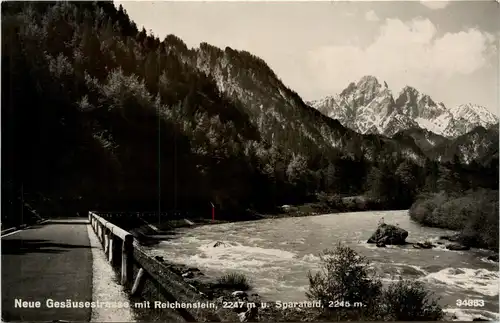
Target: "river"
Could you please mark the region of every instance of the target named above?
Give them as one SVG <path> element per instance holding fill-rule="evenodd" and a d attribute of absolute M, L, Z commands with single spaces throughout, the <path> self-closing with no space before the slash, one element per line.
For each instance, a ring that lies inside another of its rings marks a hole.
<path fill-rule="evenodd" d="M 407 211 L 378 211 L 376 212 L 357 212 L 304 217 L 272 219 L 265 220 L 222 224 L 180 229 L 178 234 L 171 240 L 162 242 L 149 252 L 154 255 L 160 255 L 173 262 L 197 267 L 206 274 L 216 276 L 229 272 L 240 272 L 249 277 L 255 291 L 267 300 L 296 301 L 306 300 L 305 293 L 308 286 L 307 271 L 317 271 L 319 262 L 318 253 L 326 248 L 332 248 L 339 242 L 343 242 L 367 258 L 385 283 L 396 280 L 398 276 L 420 280 L 438 297 L 445 310 L 453 313 L 461 320 L 471 320 L 473 316 L 499 320 L 499 285 L 498 264 L 487 260 L 485 250 L 450 251 L 440 247 L 426 250 L 409 247 L 389 246 L 383 249 L 365 242 L 375 230 L 380 219 L 384 217 L 385 223 L 398 225 L 409 232 L 407 241 L 437 240 L 438 236 L 454 233 L 446 230 L 421 226 L 410 219 Z M 457 307 L 456 303 L 458 299 L 482 299 L 485 303 L 484 308 L 471 308 Z M 223 241 L 227 246 L 214 248 L 213 244 L 217 241 Z"/>

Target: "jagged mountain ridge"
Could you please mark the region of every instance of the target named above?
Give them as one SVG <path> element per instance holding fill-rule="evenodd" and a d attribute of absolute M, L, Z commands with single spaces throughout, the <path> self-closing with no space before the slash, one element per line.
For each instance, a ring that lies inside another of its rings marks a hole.
<path fill-rule="evenodd" d="M 498 118 L 484 107 L 468 103 L 449 109 L 441 102 L 436 103 L 430 96 L 422 93 L 410 86 L 404 87 L 395 99 L 386 82 L 381 83 L 373 76 L 364 76 L 356 83 L 350 83 L 340 94 L 307 103 L 329 117 L 339 120 L 343 125 L 361 133 L 372 133 L 385 135 L 390 137 L 401 131 L 413 128 L 422 128 L 448 138 L 456 138 L 479 126 L 488 127 L 499 122 Z"/>

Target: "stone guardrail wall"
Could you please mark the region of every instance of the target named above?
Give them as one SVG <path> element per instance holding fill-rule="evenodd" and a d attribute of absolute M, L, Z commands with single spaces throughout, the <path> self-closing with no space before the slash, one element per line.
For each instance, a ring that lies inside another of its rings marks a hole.
<path fill-rule="evenodd" d="M 135 295 L 141 292 L 145 278 L 148 276 L 156 282 L 160 291 L 169 302 L 189 303 L 204 302 L 209 302 L 209 300 L 198 292 L 195 288 L 186 283 L 163 264 L 145 253 L 134 240 L 134 237 L 128 232 L 106 220 L 95 212 L 90 211 L 89 214 L 89 220 L 92 227 L 102 245 L 108 260 L 112 266 L 117 266 L 120 268 L 121 284 L 128 289 L 131 285 L 131 294 Z M 216 309 L 204 308 L 191 309 L 187 308 L 176 308 L 180 315 L 187 321 L 220 321 L 218 313 Z M 133 277 L 134 265 L 140 268 L 135 278 Z"/>

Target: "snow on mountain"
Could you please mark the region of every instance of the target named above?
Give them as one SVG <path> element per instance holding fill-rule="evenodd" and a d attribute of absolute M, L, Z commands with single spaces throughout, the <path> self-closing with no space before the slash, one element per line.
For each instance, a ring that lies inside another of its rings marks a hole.
<path fill-rule="evenodd" d="M 386 82 L 380 83 L 374 76 L 365 76 L 356 83 L 350 83 L 346 89 L 339 94 L 334 96 L 329 96 L 321 100 L 310 102 L 308 103 L 324 114 L 342 123 L 343 125 L 363 134 L 369 133 L 391 135 L 395 133 L 400 127 L 411 127 L 416 125 L 414 121 L 402 115 L 395 110 L 395 103 L 391 92 Z"/>
<path fill-rule="evenodd" d="M 451 108 L 449 111 L 454 121 L 444 130 L 443 135 L 451 137 L 456 137 L 469 132 L 479 126 L 487 128 L 499 122 L 498 118 L 492 112 L 488 111 L 485 107 L 468 103 L 469 104 L 464 104 Z"/>
<path fill-rule="evenodd" d="M 433 101 L 431 97 L 409 86 L 404 87 L 395 100 L 386 82 L 381 83 L 373 76 L 364 76 L 356 83 L 351 83 L 340 94 L 327 97 L 323 99 L 309 102 L 310 105 L 331 118 L 336 119 L 343 125 L 363 134 L 370 133 L 392 136 L 400 131 L 412 128 L 421 128 L 449 138 L 455 138 L 466 133 L 479 126 L 487 128 L 499 122 L 498 118 L 484 107 L 471 104 L 465 104 L 449 109 L 442 103 Z"/>

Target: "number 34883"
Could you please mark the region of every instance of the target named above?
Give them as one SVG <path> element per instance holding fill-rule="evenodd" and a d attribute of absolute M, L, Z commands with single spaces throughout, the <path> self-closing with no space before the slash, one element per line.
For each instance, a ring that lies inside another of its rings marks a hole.
<path fill-rule="evenodd" d="M 484 300 L 478 299 L 459 299 L 456 301 L 456 305 L 460 307 L 484 307 L 485 305 L 485 304 Z"/>

